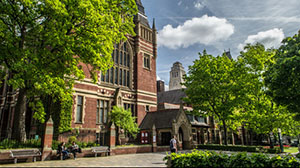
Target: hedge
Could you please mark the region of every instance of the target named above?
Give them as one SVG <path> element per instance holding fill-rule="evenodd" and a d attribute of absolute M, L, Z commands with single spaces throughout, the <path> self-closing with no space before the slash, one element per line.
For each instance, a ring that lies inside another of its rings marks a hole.
<path fill-rule="evenodd" d="M 272 153 L 281 153 L 280 148 L 275 148 L 271 149 L 263 148 L 263 146 L 241 146 L 237 145 L 233 146 L 217 145 L 209 144 L 211 145 L 197 145 L 197 149 L 217 150 L 230 151 L 250 152 L 255 152 Z"/>
<path fill-rule="evenodd" d="M 244 152 L 245 153 L 239 153 L 230 155 L 222 154 L 223 153 L 218 154 L 212 151 L 201 151 L 195 150 L 191 153 L 182 154 L 178 154 L 172 153 L 171 155 L 167 155 L 164 159 L 165 160 L 171 159 L 171 167 L 228 167 L 283 167 L 300 167 L 300 162 L 296 158 L 291 155 L 287 155 L 283 156 L 278 155 L 271 157 L 265 154 L 259 153 L 248 154 Z"/>
<path fill-rule="evenodd" d="M 82 142 L 75 140 L 77 141 L 75 141 L 77 145 L 81 148 L 88 148 L 93 147 L 100 146 L 100 144 L 96 144 L 95 142 Z M 52 144 L 52 148 L 53 150 L 57 150 L 59 145 L 62 143 L 59 141 L 53 140 Z M 66 144 L 66 146 L 67 148 L 72 146 L 72 141 L 68 141 Z"/>
<path fill-rule="evenodd" d="M 34 139 L 29 139 L 22 143 L 23 142 L 19 142 L 15 140 L 4 139 L 4 140 L 0 142 L 0 149 L 8 149 L 25 148 L 40 148 L 41 146 L 41 141 L 39 138 L 38 140 Z"/>

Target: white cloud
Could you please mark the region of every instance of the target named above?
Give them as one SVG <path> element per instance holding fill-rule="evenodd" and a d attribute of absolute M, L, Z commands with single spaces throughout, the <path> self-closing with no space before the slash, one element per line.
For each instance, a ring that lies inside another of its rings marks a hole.
<path fill-rule="evenodd" d="M 270 30 L 260 32 L 255 35 L 249 35 L 247 39 L 245 40 L 243 44 L 239 44 L 238 49 L 243 50 L 243 48 L 246 44 L 251 43 L 249 44 L 254 44 L 258 42 L 262 44 L 267 48 L 272 48 L 272 47 L 276 48 L 280 46 L 281 42 L 284 38 L 284 33 L 282 29 L 275 28 Z"/>
<path fill-rule="evenodd" d="M 214 16 L 209 16 L 205 15 L 199 18 L 193 18 L 190 20 L 185 21 L 183 25 L 180 25 L 176 27 L 169 25 L 164 26 L 162 30 L 159 31 L 158 36 L 158 45 L 173 49 L 177 49 L 181 47 L 185 48 L 195 44 L 202 44 L 209 45 L 219 41 L 225 40 L 231 36 L 234 32 L 234 26 L 227 21 L 226 19 L 222 18 L 218 18 Z"/>
<path fill-rule="evenodd" d="M 204 6 L 199 2 L 194 2 L 194 7 L 199 10 L 201 10 Z"/>
<path fill-rule="evenodd" d="M 180 6 L 182 3 L 182 1 L 180 0 L 177 5 Z"/>

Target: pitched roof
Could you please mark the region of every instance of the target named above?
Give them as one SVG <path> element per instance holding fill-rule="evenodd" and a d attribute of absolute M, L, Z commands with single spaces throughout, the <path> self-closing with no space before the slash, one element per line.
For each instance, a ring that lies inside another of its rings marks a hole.
<path fill-rule="evenodd" d="M 141 0 L 136 0 L 136 4 L 140 13 L 145 14 L 144 8 L 142 4 Z"/>
<path fill-rule="evenodd" d="M 140 126 L 140 129 L 145 130 L 152 129 L 153 124 L 155 124 L 155 127 L 160 129 L 163 128 L 172 128 L 172 123 L 175 118 L 176 120 L 176 118 L 180 112 L 180 110 L 178 109 L 165 109 L 167 110 L 163 110 L 155 112 L 148 112 L 142 122 Z"/>
<path fill-rule="evenodd" d="M 173 90 L 162 92 L 157 93 L 158 103 L 163 103 L 180 104 L 182 102 L 182 98 L 186 97 L 186 96 L 185 92 L 181 89 L 176 89 L 178 90 Z"/>
<path fill-rule="evenodd" d="M 147 16 L 145 14 L 145 10 L 143 5 L 142 4 L 141 0 L 135 0 L 136 4 L 138 8 L 138 12 L 137 16 L 134 17 L 139 20 L 141 24 L 142 24 L 150 28 L 150 27 Z"/>
<path fill-rule="evenodd" d="M 180 105 L 178 104 L 164 103 L 159 103 L 157 106 L 158 110 L 171 109 L 180 109 Z M 188 111 L 192 111 L 194 109 L 192 107 L 184 106 L 183 109 Z"/>

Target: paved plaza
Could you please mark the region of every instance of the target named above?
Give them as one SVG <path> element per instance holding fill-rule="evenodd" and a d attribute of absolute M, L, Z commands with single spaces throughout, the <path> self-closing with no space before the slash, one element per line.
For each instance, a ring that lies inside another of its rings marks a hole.
<path fill-rule="evenodd" d="M 166 167 L 165 163 L 163 159 L 166 155 L 165 151 L 160 153 L 149 153 L 135 154 L 119 155 L 104 157 L 96 157 L 98 158 L 93 157 L 77 158 L 76 160 L 70 159 L 65 160 L 41 161 L 27 163 L 9 164 L 0 165 L 0 167 Z"/>

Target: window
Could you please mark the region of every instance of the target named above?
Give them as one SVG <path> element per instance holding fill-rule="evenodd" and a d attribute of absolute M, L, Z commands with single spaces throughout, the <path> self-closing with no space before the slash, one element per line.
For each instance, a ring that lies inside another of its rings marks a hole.
<path fill-rule="evenodd" d="M 126 86 L 126 70 L 124 70 L 123 73 L 123 84 L 121 85 Z"/>
<path fill-rule="evenodd" d="M 83 114 L 82 116 L 83 110 L 83 96 L 78 96 L 77 99 L 77 106 L 76 119 L 76 123 L 82 123 L 82 118 Z"/>
<path fill-rule="evenodd" d="M 123 72 L 121 68 L 120 70 L 119 83 L 119 85 L 122 85 L 122 79 L 123 81 L 122 76 L 122 72 Z"/>
<path fill-rule="evenodd" d="M 111 68 L 110 71 L 109 75 L 110 77 L 110 83 L 113 83 L 113 78 L 114 80 L 113 76 L 114 72 L 114 68 Z"/>
<path fill-rule="evenodd" d="M 144 68 L 146 68 L 150 69 L 150 55 L 146 54 L 144 54 Z"/>
<path fill-rule="evenodd" d="M 115 84 L 118 84 L 118 73 L 119 71 L 116 67 L 115 72 Z"/>
<path fill-rule="evenodd" d="M 130 104 L 124 103 L 124 109 L 126 110 L 130 109 L 131 110 L 132 116 L 136 117 L 135 106 L 134 104 Z"/>
<path fill-rule="evenodd" d="M 127 87 L 129 87 L 130 83 L 129 71 L 127 71 Z"/>
<path fill-rule="evenodd" d="M 105 82 L 107 82 L 108 84 L 109 80 L 109 69 L 108 69 L 105 75 Z"/>
<path fill-rule="evenodd" d="M 114 63 L 114 68 L 109 69 L 104 75 L 104 72 L 101 76 L 101 81 L 104 82 L 116 85 L 124 86 L 129 87 L 130 82 L 129 79 L 131 79 L 130 76 L 131 74 L 129 73 L 130 67 L 130 56 L 128 48 L 129 48 L 127 43 L 125 41 L 122 46 L 116 45 L 115 44 L 115 48 L 112 54 L 112 56 Z"/>
<path fill-rule="evenodd" d="M 104 133 L 96 133 L 96 143 L 101 145 L 102 146 L 106 145 L 106 134 Z"/>
<path fill-rule="evenodd" d="M 109 102 L 104 100 L 97 100 L 97 106 L 96 121 L 97 124 L 105 124 L 107 121 L 107 116 L 109 108 L 108 106 Z"/>
<path fill-rule="evenodd" d="M 147 113 L 148 111 L 149 113 L 150 109 L 149 105 L 146 105 L 145 110 Z"/>

